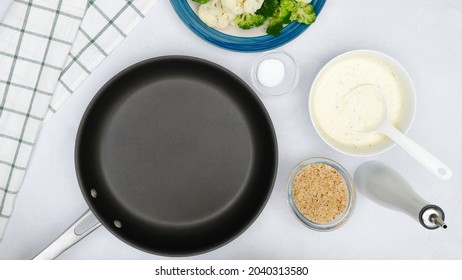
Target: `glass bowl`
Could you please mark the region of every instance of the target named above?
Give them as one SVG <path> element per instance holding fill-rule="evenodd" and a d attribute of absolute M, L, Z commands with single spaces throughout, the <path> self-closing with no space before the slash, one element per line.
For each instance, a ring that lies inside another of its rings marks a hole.
<path fill-rule="evenodd" d="M 198 17 L 196 13 L 191 7 L 189 1 L 185 0 L 170 0 L 171 3 L 175 11 L 188 28 L 202 39 L 219 47 L 230 50 L 242 52 L 256 52 L 268 50 L 276 48 L 289 42 L 297 37 L 310 26 L 293 22 L 284 27 L 279 37 L 267 35 L 251 37 L 242 37 L 226 34 L 208 26 Z M 317 15 L 320 13 L 326 1 L 324 0 L 314 0 L 311 2 Z"/>
<path fill-rule="evenodd" d="M 297 165 L 291 174 L 288 183 L 288 201 L 291 208 L 298 219 L 309 228 L 318 231 L 329 231 L 337 229 L 346 223 L 353 213 L 356 203 L 356 190 L 352 179 L 349 173 L 338 163 L 329 159 L 320 157 L 316 157 L 304 161 Z M 332 221 L 327 223 L 318 223 L 310 220 L 301 213 L 294 202 L 292 189 L 294 180 L 299 171 L 306 166 L 313 164 L 321 164 L 325 164 L 335 169 L 342 177 L 346 185 L 347 197 L 347 202 L 345 210 Z"/>
<path fill-rule="evenodd" d="M 260 93 L 270 96 L 279 96 L 289 92 L 293 90 L 296 86 L 298 82 L 299 78 L 299 69 L 297 64 L 292 56 L 286 52 L 282 51 L 272 51 L 264 54 L 257 58 L 253 64 L 251 72 L 251 78 L 254 85 Z M 283 64 L 284 72 L 281 82 L 274 86 L 268 86 L 263 83 L 259 80 L 258 72 L 262 62 L 266 60 L 275 60 L 279 61 Z"/>

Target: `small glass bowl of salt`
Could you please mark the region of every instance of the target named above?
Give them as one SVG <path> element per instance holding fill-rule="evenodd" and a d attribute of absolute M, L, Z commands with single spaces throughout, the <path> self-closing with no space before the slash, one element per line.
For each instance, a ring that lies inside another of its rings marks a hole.
<path fill-rule="evenodd" d="M 284 51 L 275 51 L 271 52 L 265 53 L 256 59 L 253 65 L 251 75 L 252 81 L 254 85 L 260 93 L 270 96 L 277 96 L 282 95 L 291 91 L 294 89 L 298 82 L 299 76 L 299 69 L 293 57 Z"/>

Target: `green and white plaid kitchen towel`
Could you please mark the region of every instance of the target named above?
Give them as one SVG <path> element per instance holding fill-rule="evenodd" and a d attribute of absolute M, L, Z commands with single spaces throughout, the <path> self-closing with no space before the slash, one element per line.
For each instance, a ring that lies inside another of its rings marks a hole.
<path fill-rule="evenodd" d="M 77 88 L 85 79 L 114 49 L 134 28 L 151 9 L 158 0 L 15 0 L 0 25 L 0 240 L 13 209 L 14 201 L 22 182 L 37 135 L 44 120 L 55 112 L 59 107 Z"/>

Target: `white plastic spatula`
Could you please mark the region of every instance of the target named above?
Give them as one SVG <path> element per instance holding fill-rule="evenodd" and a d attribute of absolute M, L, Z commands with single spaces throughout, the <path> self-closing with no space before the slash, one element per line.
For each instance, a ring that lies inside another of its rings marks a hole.
<path fill-rule="evenodd" d="M 355 92 L 365 94 L 376 94 L 380 99 L 382 107 L 382 113 L 381 120 L 374 127 L 366 129 L 362 131 L 355 131 L 355 133 L 366 133 L 377 132 L 385 135 L 399 145 L 412 156 L 421 164 L 439 178 L 443 180 L 449 180 L 452 175 L 452 170 L 432 154 L 415 142 L 409 138 L 394 126 L 388 118 L 388 107 L 383 93 L 380 88 L 369 84 L 363 84 L 353 89 L 350 93 Z"/>

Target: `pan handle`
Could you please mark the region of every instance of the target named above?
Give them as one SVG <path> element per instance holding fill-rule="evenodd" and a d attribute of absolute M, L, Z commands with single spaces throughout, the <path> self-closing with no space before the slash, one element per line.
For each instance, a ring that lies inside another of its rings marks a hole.
<path fill-rule="evenodd" d="M 101 224 L 89 209 L 77 220 L 62 234 L 47 247 L 41 252 L 32 259 L 34 260 L 50 260 L 54 259 L 68 249 L 74 245 L 98 228 Z"/>

